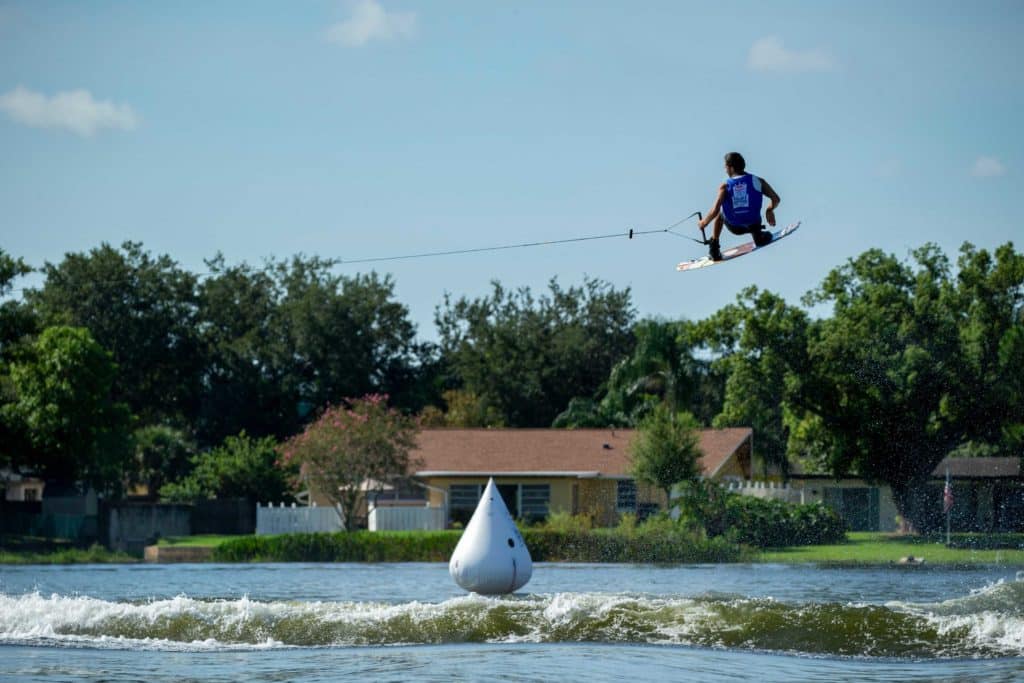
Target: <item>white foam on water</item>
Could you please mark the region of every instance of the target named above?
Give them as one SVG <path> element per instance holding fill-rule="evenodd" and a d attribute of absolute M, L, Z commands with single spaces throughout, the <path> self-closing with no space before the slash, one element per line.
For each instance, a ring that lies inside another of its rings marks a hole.
<path fill-rule="evenodd" d="M 1024 572 L 1018 572 L 1014 580 L 1008 581 L 1001 579 L 972 590 L 965 596 L 954 597 L 937 603 L 911 603 L 896 601 L 885 603 L 887 607 L 921 617 L 941 635 L 963 637 L 982 650 L 1013 656 L 1024 656 Z"/>
<path fill-rule="evenodd" d="M 745 647 L 780 647 L 774 633 L 755 626 L 786 621 L 793 629 L 793 650 L 828 654 L 816 649 L 818 629 L 846 621 L 864 641 L 865 652 L 906 651 L 877 640 L 886 637 L 873 617 L 857 611 L 887 609 L 919 621 L 921 637 L 937 632 L 945 642 L 930 644 L 922 639 L 920 653 L 929 656 L 1019 656 L 1024 654 L 1024 581 L 995 582 L 968 595 L 933 604 L 893 603 L 882 605 L 785 604 L 769 598 L 657 596 L 632 593 L 564 593 L 493 597 L 470 594 L 435 603 L 257 601 L 245 596 L 235 599 L 195 599 L 184 595 L 141 602 L 114 602 L 83 596 L 0 593 L 0 642 L 55 647 L 82 647 L 200 651 L 320 646 L 394 645 L 457 642 L 609 642 L 710 645 L 731 643 Z M 912 631 L 902 637 L 914 639 Z"/>

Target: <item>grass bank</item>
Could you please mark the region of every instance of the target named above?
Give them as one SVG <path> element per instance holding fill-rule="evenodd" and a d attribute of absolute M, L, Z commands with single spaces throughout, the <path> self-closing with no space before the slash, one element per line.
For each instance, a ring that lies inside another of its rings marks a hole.
<path fill-rule="evenodd" d="M 0 537 L 0 564 L 89 564 L 132 563 L 141 562 L 140 558 L 121 552 L 113 552 L 98 544 L 85 547 L 77 546 L 68 541 L 40 538 L 13 536 Z"/>
<path fill-rule="evenodd" d="M 226 542 L 243 538 L 248 538 L 251 536 L 227 535 L 197 535 L 193 536 L 167 537 L 160 538 L 157 543 L 158 546 L 167 547 L 216 547 Z"/>
<path fill-rule="evenodd" d="M 991 564 L 1024 565 L 1024 534 L 954 534 L 949 548 L 945 543 L 945 538 L 938 536 L 907 536 L 875 532 L 849 532 L 845 543 L 761 550 L 754 552 L 754 560 L 760 562 L 800 563 L 804 562 L 843 565 L 886 565 L 899 563 L 902 558 L 911 557 L 922 560 L 925 565 L 967 566 Z"/>
<path fill-rule="evenodd" d="M 923 560 L 923 565 L 956 566 L 1003 565 L 1024 567 L 1024 534 L 954 534 L 949 548 L 942 536 L 920 537 L 871 532 L 848 532 L 846 542 L 761 550 L 741 547 L 718 540 L 708 540 L 654 533 L 626 535 L 613 529 L 563 531 L 528 529 L 522 531 L 534 561 L 703 563 L 744 561 L 790 563 L 812 563 L 841 566 L 891 566 L 908 556 Z M 359 532 L 343 534 L 296 534 L 277 536 L 191 536 L 160 539 L 159 546 L 213 548 L 213 561 L 229 562 L 292 561 L 358 561 L 381 562 L 406 561 L 447 562 L 461 531 L 409 532 Z M 0 564 L 137 563 L 140 557 L 112 552 L 100 546 L 76 547 L 68 542 L 20 537 L 0 537 Z"/>

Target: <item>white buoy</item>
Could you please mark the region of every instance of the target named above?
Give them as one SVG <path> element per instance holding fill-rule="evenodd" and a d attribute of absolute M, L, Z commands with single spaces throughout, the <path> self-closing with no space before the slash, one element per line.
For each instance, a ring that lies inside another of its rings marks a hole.
<path fill-rule="evenodd" d="M 488 482 L 481 499 L 450 559 L 449 570 L 454 581 L 465 590 L 485 595 L 510 593 L 524 586 L 532 576 L 532 559 L 520 533 L 513 520 L 492 478 Z"/>

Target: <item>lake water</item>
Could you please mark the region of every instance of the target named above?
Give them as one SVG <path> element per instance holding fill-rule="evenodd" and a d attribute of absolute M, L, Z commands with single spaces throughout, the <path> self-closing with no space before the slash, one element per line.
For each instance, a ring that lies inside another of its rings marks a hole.
<path fill-rule="evenodd" d="M 538 564 L 523 593 L 500 599 L 466 595 L 453 584 L 444 564 L 202 564 L 198 565 L 0 566 L 0 679 L 42 681 L 89 680 L 120 681 L 332 681 L 358 677 L 365 680 L 585 680 L 874 681 L 1024 681 L 1024 572 L 1002 568 L 959 570 L 935 568 L 843 569 L 780 565 L 706 565 L 659 567 L 624 565 Z"/>

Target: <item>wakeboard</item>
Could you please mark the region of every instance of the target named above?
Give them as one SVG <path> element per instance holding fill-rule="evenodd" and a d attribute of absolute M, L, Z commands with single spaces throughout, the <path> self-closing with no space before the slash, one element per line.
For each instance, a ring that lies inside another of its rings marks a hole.
<path fill-rule="evenodd" d="M 722 257 L 721 261 L 715 261 L 706 255 L 700 258 L 682 262 L 677 265 L 677 271 L 686 271 L 699 269 L 714 265 L 721 264 L 744 255 L 769 247 L 797 230 L 801 224 L 799 221 L 771 233 L 772 237 L 771 242 L 759 247 L 752 241 L 722 251 Z"/>

